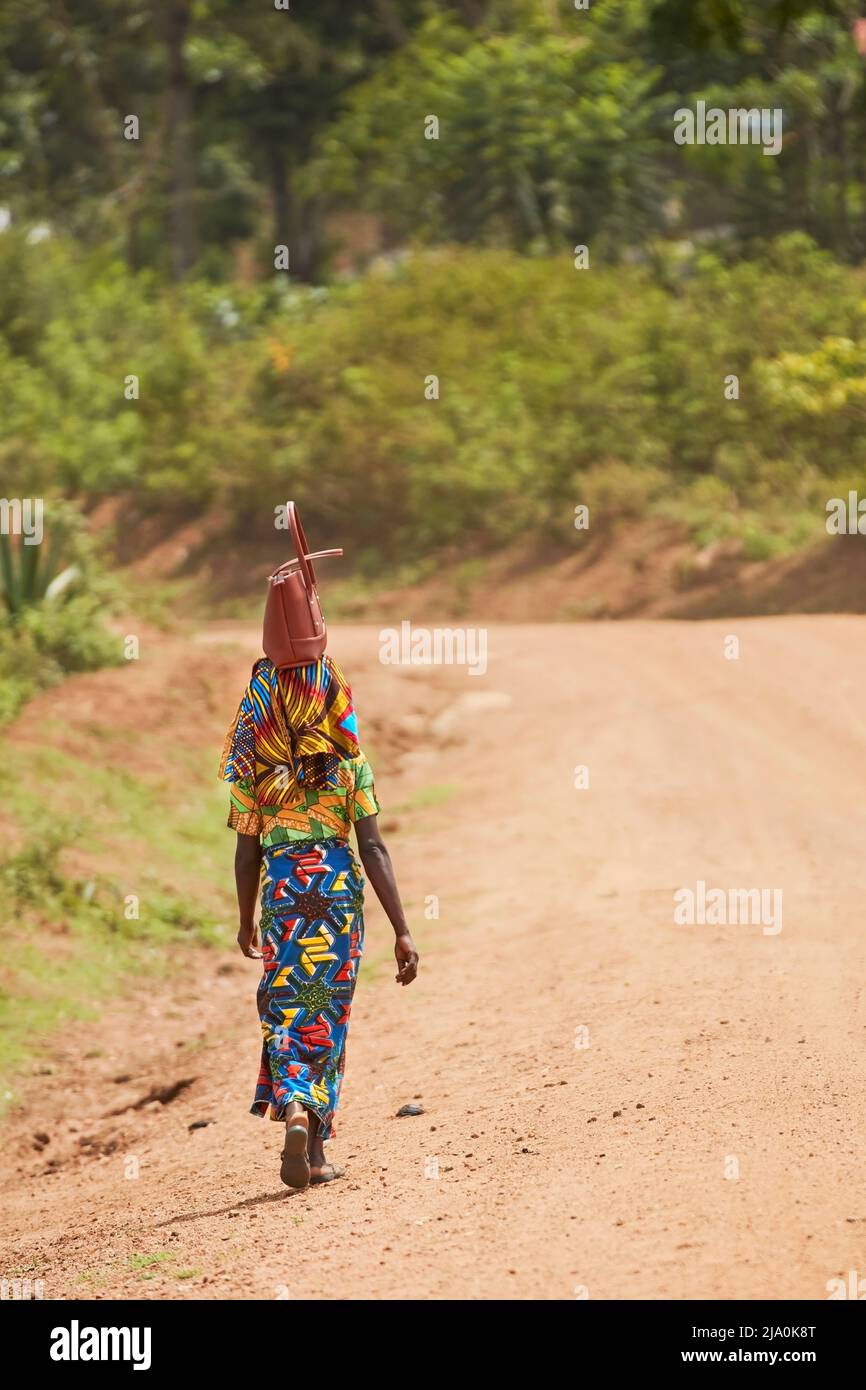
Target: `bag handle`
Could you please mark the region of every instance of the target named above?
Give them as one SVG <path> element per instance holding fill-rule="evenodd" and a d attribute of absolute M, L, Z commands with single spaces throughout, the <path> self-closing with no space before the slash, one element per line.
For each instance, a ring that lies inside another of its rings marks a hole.
<path fill-rule="evenodd" d="M 300 563 L 299 558 L 293 558 L 279 567 L 275 572 L 268 577 L 271 581 L 275 580 L 280 576 L 286 577 L 295 567 L 299 567 Z M 316 559 L 331 557 L 338 557 L 343 555 L 343 549 L 329 549 L 311 553 L 305 556 L 306 560 L 310 561 Z"/>
<path fill-rule="evenodd" d="M 315 572 L 312 565 L 307 558 L 308 544 L 295 502 L 290 499 L 287 503 L 287 515 L 294 543 L 296 553 L 305 587 L 309 596 L 315 591 L 316 583 Z"/>
<path fill-rule="evenodd" d="M 287 504 L 287 515 L 296 551 L 295 561 L 289 561 L 288 566 L 284 566 L 275 573 L 280 574 L 283 569 L 290 568 L 293 563 L 298 564 L 308 596 L 310 599 L 316 591 L 316 577 L 315 570 L 311 562 L 313 558 L 319 558 L 332 554 L 342 555 L 342 550 L 317 552 L 312 553 L 308 551 L 308 544 L 295 501 L 289 500 Z"/>

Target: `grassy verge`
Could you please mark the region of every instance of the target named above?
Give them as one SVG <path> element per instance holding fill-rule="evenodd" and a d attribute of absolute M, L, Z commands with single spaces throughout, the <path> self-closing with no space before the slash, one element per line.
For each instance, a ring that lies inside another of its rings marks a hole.
<path fill-rule="evenodd" d="M 177 947 L 219 945 L 227 939 L 227 903 L 210 885 L 227 882 L 224 798 L 214 781 L 212 759 L 198 753 L 179 753 L 176 780 L 93 765 L 93 760 L 61 753 L 47 745 L 28 756 L 27 779 L 22 779 L 8 743 L 0 742 L 0 791 L 5 807 L 14 814 L 18 848 L 0 859 L 0 916 L 8 948 L 0 988 L 0 1067 L 4 1104 L 14 1099 L 13 1078 L 26 1066 L 50 1069 L 58 1034 L 68 1022 L 95 1017 L 107 1000 L 134 979 L 157 978 L 177 968 Z M 64 808 L 60 812 L 52 810 L 53 799 Z"/>

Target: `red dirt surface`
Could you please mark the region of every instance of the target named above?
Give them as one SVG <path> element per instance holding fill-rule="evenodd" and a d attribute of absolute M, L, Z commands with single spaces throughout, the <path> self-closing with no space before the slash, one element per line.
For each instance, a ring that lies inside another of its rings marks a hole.
<path fill-rule="evenodd" d="M 260 1045 L 254 999 L 257 967 L 232 950 L 180 952 L 172 984 L 133 991 L 126 1006 L 56 1039 L 54 1075 L 30 1077 L 5 1125 L 3 1274 L 42 1278 L 46 1297 L 185 1299 L 430 1299 L 827 1298 L 827 1280 L 866 1268 L 866 1208 L 863 1197 L 866 941 L 858 916 L 866 882 L 861 823 L 866 760 L 866 630 L 860 618 L 827 617 L 691 623 L 632 623 L 491 628 L 488 674 L 382 667 L 375 628 L 335 629 L 330 648 L 351 674 L 365 739 L 374 752 L 385 827 L 423 961 L 417 983 L 404 990 L 393 984 L 388 923 L 368 892 L 368 947 L 353 1010 L 347 1076 L 331 1157 L 349 1170 L 341 1182 L 294 1195 L 278 1183 L 281 1127 L 249 1116 Z M 783 930 L 766 936 L 759 925 L 676 925 L 672 895 L 702 878 L 709 886 L 782 889 Z M 221 651 L 200 737 L 207 743 L 228 720 L 256 645 L 255 630 L 228 624 L 204 634 L 191 656 Z M 132 699 L 111 705 L 112 740 L 153 702 L 170 740 L 172 720 L 142 670 L 86 678 L 91 698 L 125 678 Z M 44 697 L 80 721 L 75 684 Z M 163 672 L 175 669 L 182 646 L 164 638 Z M 726 635 L 740 637 L 739 660 L 724 659 Z M 424 1105 L 421 1117 L 395 1118 L 408 1101 Z M 225 897 L 231 892 L 231 842 L 226 834 Z M 590 787 L 575 789 L 575 766 L 588 767 Z M 425 920 L 423 902 L 438 897 L 439 919 Z"/>

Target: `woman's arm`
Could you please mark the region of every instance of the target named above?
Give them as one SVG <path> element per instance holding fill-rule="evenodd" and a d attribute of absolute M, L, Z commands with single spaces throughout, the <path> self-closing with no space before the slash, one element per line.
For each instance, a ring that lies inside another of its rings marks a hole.
<path fill-rule="evenodd" d="M 395 955 L 398 967 L 397 982 L 405 986 L 416 978 L 419 958 L 407 926 L 390 856 L 379 831 L 377 814 L 362 817 L 355 824 L 359 852 L 366 873 L 394 929 L 395 935 Z"/>
<path fill-rule="evenodd" d="M 235 875 L 239 915 L 238 945 L 245 956 L 260 960 L 263 954 L 257 948 L 257 933 L 254 917 L 260 882 L 261 848 L 259 836 L 238 833 L 235 854 Z"/>

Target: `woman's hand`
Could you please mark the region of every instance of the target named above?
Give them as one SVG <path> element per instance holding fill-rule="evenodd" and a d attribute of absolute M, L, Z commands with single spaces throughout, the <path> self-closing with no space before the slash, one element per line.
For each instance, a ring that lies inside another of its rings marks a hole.
<path fill-rule="evenodd" d="M 355 825 L 359 850 L 363 865 L 378 897 L 395 931 L 395 953 L 398 969 L 395 981 L 404 986 L 409 984 L 416 978 L 419 958 L 408 929 L 389 854 L 378 829 L 378 816 L 373 814 L 360 818 Z"/>
<path fill-rule="evenodd" d="M 419 957 L 411 936 L 407 931 L 398 935 L 395 940 L 395 956 L 398 967 L 398 972 L 395 978 L 397 983 L 405 986 L 409 984 L 416 978 L 419 961 Z"/>
<path fill-rule="evenodd" d="M 258 943 L 258 931 L 256 923 L 252 922 L 247 925 L 241 925 L 237 935 L 237 942 L 244 956 L 253 959 L 262 959 L 262 952 L 257 949 Z"/>
<path fill-rule="evenodd" d="M 262 954 L 258 949 L 257 930 L 254 917 L 259 886 L 262 854 L 259 837 L 238 832 L 236 840 L 235 859 L 235 873 L 240 925 L 237 937 L 238 946 L 246 958 L 262 959 Z"/>

